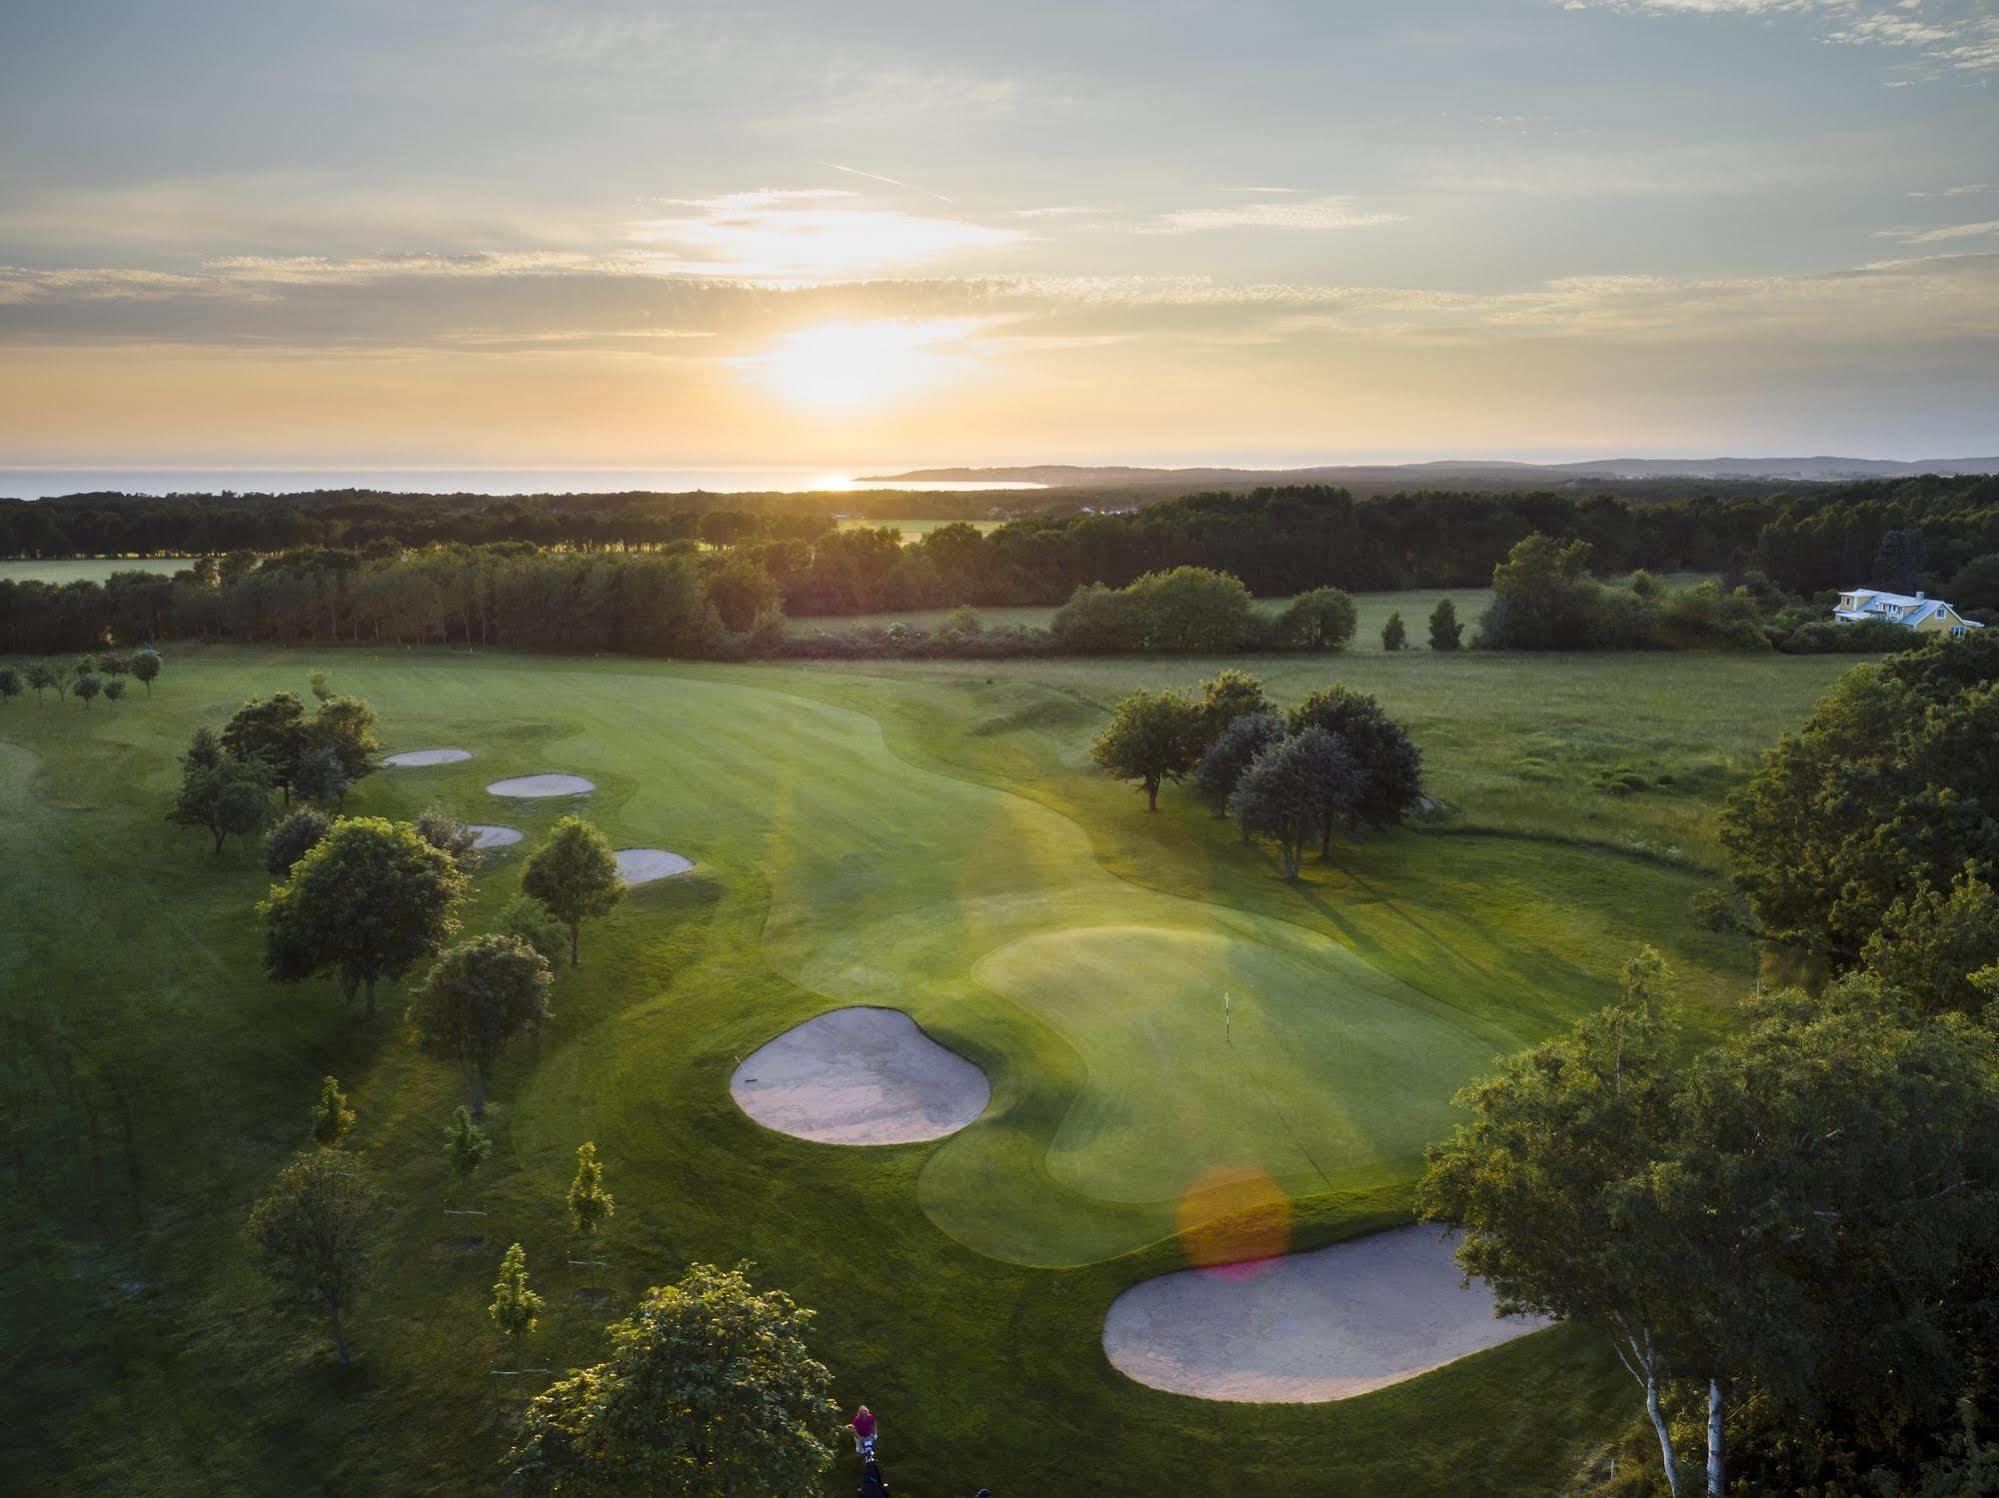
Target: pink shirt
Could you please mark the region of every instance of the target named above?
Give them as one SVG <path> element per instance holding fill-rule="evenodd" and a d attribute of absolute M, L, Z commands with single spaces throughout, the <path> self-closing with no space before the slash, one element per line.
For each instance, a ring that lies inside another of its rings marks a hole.
<path fill-rule="evenodd" d="M 875 1430 L 875 1416 L 863 1406 L 853 1418 L 852 1425 L 856 1435 L 865 1438 L 872 1435 Z"/>

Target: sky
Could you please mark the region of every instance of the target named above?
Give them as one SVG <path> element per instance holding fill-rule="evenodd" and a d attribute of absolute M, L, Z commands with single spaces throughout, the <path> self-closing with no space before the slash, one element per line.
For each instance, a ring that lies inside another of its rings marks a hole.
<path fill-rule="evenodd" d="M 1004 5 L 936 0 L 314 0 L 6 0 L 0 34 L 0 466 L 817 466 L 836 473 L 915 464 L 1321 462 L 1440 458 L 1737 455 L 1971 456 L 1999 453 L 1999 0 L 1012 0 Z"/>

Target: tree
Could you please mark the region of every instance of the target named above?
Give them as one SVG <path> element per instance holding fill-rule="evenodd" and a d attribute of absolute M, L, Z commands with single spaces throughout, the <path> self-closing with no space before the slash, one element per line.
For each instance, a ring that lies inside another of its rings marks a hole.
<path fill-rule="evenodd" d="M 475 872 L 481 861 L 476 845 L 478 834 L 443 807 L 434 805 L 422 811 L 415 825 L 419 834 L 433 846 L 448 854 L 467 873 Z"/>
<path fill-rule="evenodd" d="M 1244 671 L 1230 667 L 1200 684 L 1201 747 L 1204 752 L 1234 720 L 1246 714 L 1272 711 L 1274 706 L 1267 697 L 1262 681 Z"/>
<path fill-rule="evenodd" d="M 329 1075 L 324 1077 L 310 1113 L 311 1136 L 319 1147 L 329 1149 L 337 1147 L 354 1124 L 357 1116 L 335 1078 Z"/>
<path fill-rule="evenodd" d="M 1593 552 L 1589 543 L 1580 540 L 1566 541 L 1536 532 L 1519 541 L 1493 571 L 1494 601 L 1482 618 L 1475 644 L 1490 649 L 1554 650 L 1583 648 L 1590 642 L 1599 590 L 1589 574 Z"/>
<path fill-rule="evenodd" d="M 543 1297 L 529 1289 L 525 1255 L 522 1245 L 516 1242 L 506 1251 L 494 1289 L 494 1297 L 488 1308 L 489 1315 L 507 1343 L 510 1358 L 517 1367 L 520 1362 L 520 1346 L 525 1337 L 535 1329 L 544 1306 Z"/>
<path fill-rule="evenodd" d="M 314 750 L 330 750 L 339 762 L 341 771 L 350 786 L 372 774 L 378 766 L 380 747 L 376 732 L 379 717 L 366 702 L 351 696 L 343 696 L 324 701 L 312 717 L 302 725 L 302 748 Z"/>
<path fill-rule="evenodd" d="M 1729 799 L 1720 822 L 1720 840 L 1732 858 L 1732 874 L 1767 938 L 1798 949 L 1836 972 L 1852 967 L 1896 900 L 1947 887 L 1967 863 L 1999 868 L 1999 820 L 1991 816 L 1991 787 L 1999 782 L 1999 643 L 1989 629 L 1965 640 L 1940 642 L 1878 664 L 1854 667 L 1820 700 L 1801 731 L 1780 739 L 1745 786 Z"/>
<path fill-rule="evenodd" d="M 1432 651 L 1454 651 L 1460 648 L 1463 628 L 1458 619 L 1453 601 L 1448 596 L 1439 599 L 1429 618 L 1429 644 Z"/>
<path fill-rule="evenodd" d="M 123 699 L 126 689 L 126 683 L 121 679 L 115 677 L 103 684 L 103 695 L 108 702 L 116 702 Z"/>
<path fill-rule="evenodd" d="M 1260 628 L 1252 596 L 1240 580 L 1231 574 L 1204 567 L 1183 566 L 1138 577 L 1126 590 L 1140 624 L 1143 650 L 1162 653 L 1221 653 L 1244 648 L 1255 641 Z"/>
<path fill-rule="evenodd" d="M 214 852 L 218 857 L 228 836 L 238 836 L 240 862 L 242 840 L 265 825 L 270 815 L 271 774 L 260 759 L 234 760 L 221 757 L 213 733 L 200 729 L 183 759 L 183 781 L 167 820 L 177 825 L 204 827 L 214 838 Z"/>
<path fill-rule="evenodd" d="M 1148 811 L 1156 812 L 1158 791 L 1163 780 L 1179 780 L 1199 757 L 1203 721 L 1201 707 L 1173 690 L 1154 692 L 1136 691 L 1116 703 L 1111 722 L 1096 737 L 1091 748 L 1094 762 L 1120 780 L 1137 780 L 1148 797 Z"/>
<path fill-rule="evenodd" d="M 1671 1125 L 1673 1034 L 1652 1002 L 1628 992 L 1624 1002 L 1578 1021 L 1569 1031 L 1503 1062 L 1496 1074 L 1463 1088 L 1453 1103 L 1473 1116 L 1444 1143 L 1431 1146 L 1415 1199 L 1418 1215 L 1457 1233 L 1457 1262 L 1494 1291 L 1497 1311 L 1589 1323 L 1605 1333 L 1642 1393 L 1645 1412 L 1656 1436 L 1668 1493 L 1679 1492 L 1678 1452 L 1665 1409 L 1673 1368 L 1669 1360 L 1673 1293 L 1662 1284 L 1659 1247 L 1627 1231 L 1626 1185 L 1648 1169 Z"/>
<path fill-rule="evenodd" d="M 39 662 L 28 665 L 25 674 L 27 684 L 36 694 L 39 706 L 43 704 L 45 691 L 57 685 L 57 676 L 54 668 L 46 662 Z"/>
<path fill-rule="evenodd" d="M 1287 736 L 1282 719 L 1273 711 L 1246 712 L 1230 721 L 1200 760 L 1193 773 L 1193 782 L 1198 792 L 1211 803 L 1217 816 L 1226 814 L 1227 803 L 1242 775 L 1261 753 Z"/>
<path fill-rule="evenodd" d="M 1948 893 L 1930 887 L 1899 898 L 1885 912 L 1881 926 L 1866 940 L 1861 962 L 1922 1013 L 1953 1011 L 1974 1015 L 1982 1012 L 1986 998 L 1973 974 L 1999 959 L 1999 894 L 1974 865 L 1967 865 L 1954 879 Z"/>
<path fill-rule="evenodd" d="M 1343 741 L 1321 729 L 1311 726 L 1264 749 L 1241 775 L 1227 805 L 1246 837 L 1266 837 L 1279 845 L 1285 879 L 1295 879 L 1301 870 L 1304 851 L 1312 841 L 1329 837 L 1325 830 L 1335 816 L 1346 814 L 1360 793 L 1361 775 Z"/>
<path fill-rule="evenodd" d="M 548 840 L 529 858 L 522 880 L 523 892 L 541 901 L 569 930 L 572 967 L 580 964 L 580 927 L 583 919 L 607 915 L 623 896 L 624 887 L 611 846 L 595 826 L 573 815 L 561 819 L 552 827 Z"/>
<path fill-rule="evenodd" d="M 540 900 L 528 895 L 518 895 L 503 908 L 493 927 L 497 934 L 513 937 L 538 951 L 553 969 L 569 944 L 569 931 Z"/>
<path fill-rule="evenodd" d="M 50 682 L 58 693 L 59 702 L 66 702 L 70 688 L 76 673 L 71 665 L 64 663 L 50 663 L 45 669 L 50 673 Z"/>
<path fill-rule="evenodd" d="M 92 702 L 104 689 L 104 681 L 94 673 L 81 673 L 73 680 L 72 688 L 88 708 Z"/>
<path fill-rule="evenodd" d="M 513 937 L 488 934 L 449 949 L 437 959 L 411 1005 L 408 1018 L 423 1050 L 457 1064 L 465 1077 L 473 1117 L 482 1117 L 491 1068 L 511 1038 L 525 1030 L 536 1030 L 549 1019 L 550 969 L 541 954 Z"/>
<path fill-rule="evenodd" d="M 308 683 L 311 694 L 321 704 L 327 702 L 331 694 L 329 673 L 322 669 L 313 669 L 308 672 Z"/>
<path fill-rule="evenodd" d="M 329 746 L 307 749 L 299 755 L 294 772 L 294 788 L 302 800 L 320 807 L 342 805 L 350 785 L 339 759 Z"/>
<path fill-rule="evenodd" d="M 603 1172 L 593 1141 L 579 1145 L 577 1171 L 568 1190 L 566 1200 L 572 1230 L 587 1240 L 593 1239 L 603 1223 L 615 1212 L 615 1200 L 603 1187 Z"/>
<path fill-rule="evenodd" d="M 342 1153 L 317 1149 L 300 1155 L 283 1169 L 249 1218 L 249 1235 L 261 1253 L 264 1270 L 278 1285 L 281 1305 L 312 1309 L 328 1316 L 340 1363 L 350 1362 L 341 1318 L 364 1280 L 376 1195 L 354 1160 Z"/>
<path fill-rule="evenodd" d="M 1393 610 L 1383 625 L 1381 638 L 1384 651 L 1392 652 L 1400 651 L 1407 648 L 1407 630 L 1399 610 Z"/>
<path fill-rule="evenodd" d="M 293 694 L 281 692 L 267 698 L 252 698 L 242 704 L 225 727 L 220 739 L 227 754 L 239 760 L 260 759 L 268 766 L 273 783 L 280 789 L 288 806 L 298 759 L 304 747 L 303 706 Z"/>
<path fill-rule="evenodd" d="M 324 838 L 331 825 L 327 816 L 315 807 L 303 806 L 294 809 L 277 822 L 265 838 L 265 866 L 268 872 L 280 878 L 287 877 L 301 857 Z"/>
<path fill-rule="evenodd" d="M 23 675 L 20 671 L 11 667 L 0 667 L 0 699 L 10 700 L 22 694 L 24 687 Z"/>
<path fill-rule="evenodd" d="M 375 817 L 336 820 L 326 837 L 302 856 L 288 876 L 257 908 L 266 928 L 265 968 L 275 982 L 301 981 L 328 972 L 337 973 L 349 998 L 365 984 L 368 1017 L 374 1017 L 377 981 L 398 978 L 436 950 L 458 927 L 452 913 L 470 885 L 449 857 L 422 840 L 412 827 Z"/>
<path fill-rule="evenodd" d="M 1297 595 L 1272 625 L 1273 640 L 1283 648 L 1305 651 L 1332 651 L 1342 649 L 1352 638 L 1357 626 L 1357 612 L 1351 595 L 1337 587 L 1322 587 Z"/>
<path fill-rule="evenodd" d="M 609 1326 L 609 1358 L 556 1383 L 530 1405 L 506 1460 L 510 1482 L 523 1492 L 558 1497 L 629 1492 L 672 1498 L 814 1492 L 834 1454 L 827 1440 L 838 1418 L 829 1371 L 811 1356 L 805 1338 L 814 1315 L 780 1292 L 753 1290 L 744 1265 L 730 1272 L 694 1263 L 674 1285 L 650 1289 L 634 1314 Z"/>
<path fill-rule="evenodd" d="M 128 658 L 114 653 L 104 653 L 97 658 L 98 669 L 100 674 L 114 681 L 131 673 L 131 663 Z"/>
<path fill-rule="evenodd" d="M 454 1111 L 452 1123 L 446 1131 L 446 1152 L 455 1177 L 462 1182 L 470 1179 L 492 1150 L 492 1140 L 476 1123 L 468 1107 L 461 1104 Z"/>
<path fill-rule="evenodd" d="M 1349 825 L 1365 824 L 1378 830 L 1399 824 L 1420 799 L 1421 755 L 1399 723 L 1387 714 L 1374 696 L 1336 685 L 1313 693 L 1287 716 L 1287 725 L 1294 734 L 1308 727 L 1320 727 L 1345 742 L 1364 779 L 1359 794 L 1347 815 Z"/>
<path fill-rule="evenodd" d="M 148 697 L 152 696 L 152 685 L 161 672 L 161 660 L 157 653 L 148 647 L 136 653 L 132 661 L 132 670 L 134 675 L 146 688 Z"/>

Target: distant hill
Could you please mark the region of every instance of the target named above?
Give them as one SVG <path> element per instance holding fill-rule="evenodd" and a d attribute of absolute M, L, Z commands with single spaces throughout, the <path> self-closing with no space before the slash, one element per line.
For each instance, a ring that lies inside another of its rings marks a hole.
<path fill-rule="evenodd" d="M 871 475 L 864 481 L 918 484 L 929 482 L 1029 482 L 1056 488 L 1151 487 L 1243 488 L 1270 485 L 1327 484 L 1368 492 L 1391 488 L 1562 489 L 1597 483 L 1657 480 L 1695 480 L 1829 483 L 1933 474 L 1946 476 L 1999 474 L 1999 457 L 1899 461 L 1818 456 L 1788 458 L 1612 459 L 1556 464 L 1542 464 L 1493 460 L 1465 460 L 1376 465 L 1330 465 L 1288 469 L 1194 468 L 1059 465 L 930 468 L 889 475 Z"/>

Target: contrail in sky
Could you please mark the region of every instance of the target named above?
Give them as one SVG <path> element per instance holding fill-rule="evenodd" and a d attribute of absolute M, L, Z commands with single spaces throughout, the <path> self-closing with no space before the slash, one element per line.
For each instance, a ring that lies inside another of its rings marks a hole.
<path fill-rule="evenodd" d="M 953 200 L 935 192 L 886 176 L 827 161 L 818 161 L 819 165 L 845 173 L 895 186 L 918 193 L 944 203 L 951 204 Z"/>

